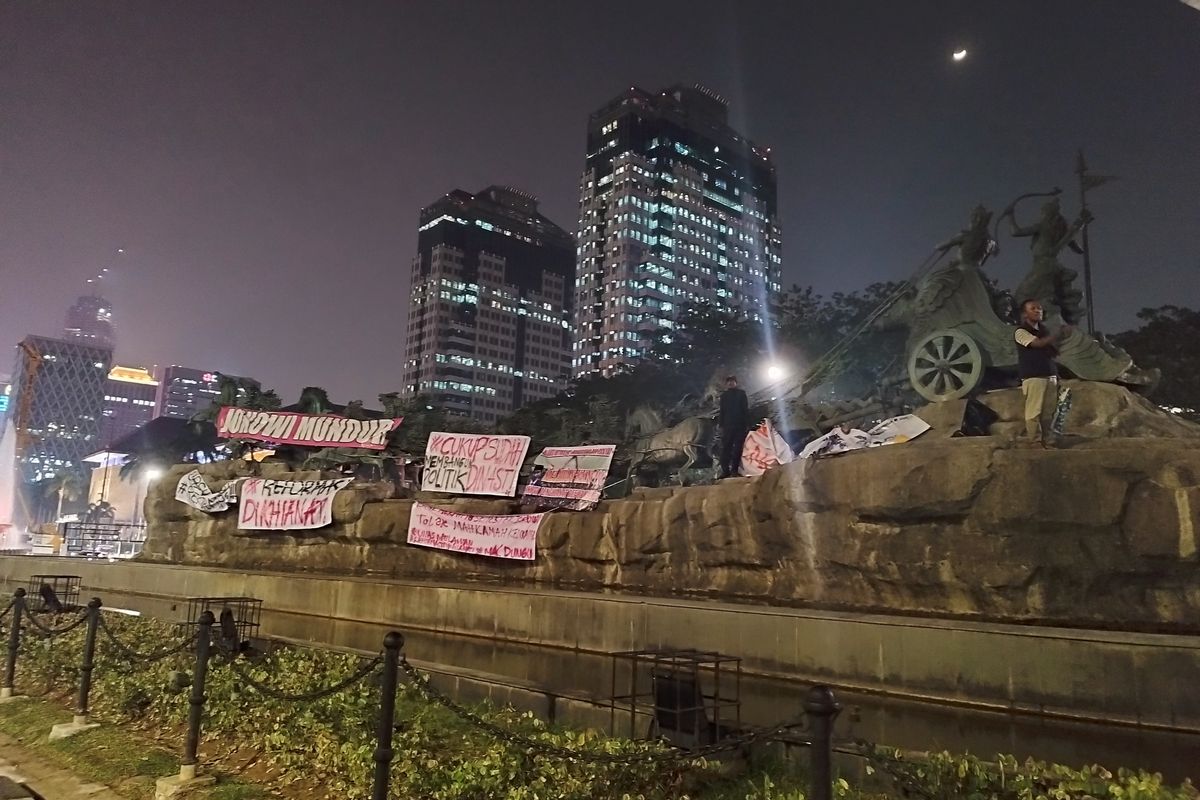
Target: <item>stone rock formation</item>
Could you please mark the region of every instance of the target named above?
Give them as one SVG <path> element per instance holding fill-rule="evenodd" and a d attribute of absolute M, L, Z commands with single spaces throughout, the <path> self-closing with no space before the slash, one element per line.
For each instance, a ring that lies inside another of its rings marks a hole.
<path fill-rule="evenodd" d="M 1195 441 L 1200 428 L 1169 417 L 1117 386 L 1082 385 L 1067 429 L 1081 440 L 1062 450 L 1013 448 L 1005 434 L 1020 415 L 1019 394 L 1012 389 L 983 396 L 1000 415 L 993 437 L 948 438 L 959 423 L 951 404 L 924 413 L 935 429 L 913 442 L 795 462 L 756 478 L 727 480 L 713 486 L 639 489 L 628 499 L 604 501 L 592 512 L 553 512 L 542 522 L 534 563 L 446 553 L 405 543 L 412 499 L 395 499 L 391 483 L 356 483 L 335 497 L 332 527 L 292 532 L 238 531 L 235 510 L 209 515 L 174 500 L 175 483 L 192 465 L 179 465 L 153 487 L 145 507 L 150 529 L 142 559 L 272 571 L 287 570 L 432 579 L 447 582 L 485 581 L 842 609 L 1151 630 L 1200 630 L 1200 450 Z M 439 494 L 419 500 L 469 513 L 515 513 L 516 500 L 455 498 Z M 220 462 L 200 468 L 213 489 L 250 471 L 246 463 Z M 263 477 L 315 478 L 317 473 L 289 474 L 268 463 L 260 466 Z"/>

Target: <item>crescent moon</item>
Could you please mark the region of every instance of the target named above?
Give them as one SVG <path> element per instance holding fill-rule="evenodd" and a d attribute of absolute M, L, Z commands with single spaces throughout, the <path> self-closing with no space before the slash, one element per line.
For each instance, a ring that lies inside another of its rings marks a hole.
<path fill-rule="evenodd" d="M 952 55 L 952 58 L 956 61 L 960 61 L 965 59 L 968 53 L 967 49 L 956 50 Z"/>

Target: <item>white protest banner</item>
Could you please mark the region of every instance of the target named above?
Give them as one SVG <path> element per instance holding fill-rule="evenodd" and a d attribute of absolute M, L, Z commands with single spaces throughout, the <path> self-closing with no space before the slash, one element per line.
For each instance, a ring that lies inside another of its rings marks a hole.
<path fill-rule="evenodd" d="M 834 428 L 826 434 L 808 443 L 798 456 L 802 458 L 807 458 L 813 456 L 836 454 L 869 447 L 871 438 L 867 433 L 859 429 L 851 429 L 845 432 L 838 428 Z"/>
<path fill-rule="evenodd" d="M 340 447 L 385 450 L 388 435 L 401 424 L 403 418 L 362 420 L 355 420 L 333 415 L 301 414 L 289 412 L 261 411 L 226 406 L 220 409 L 217 421 L 217 430 L 219 438 L 230 438 L 314 447 Z"/>
<path fill-rule="evenodd" d="M 870 437 L 872 446 L 893 444 L 907 442 L 921 435 L 930 429 L 930 425 L 919 417 L 910 414 L 889 418 L 879 423 L 867 432 Z"/>
<path fill-rule="evenodd" d="M 529 436 L 514 436 L 432 432 L 427 444 L 421 490 L 465 494 L 478 494 L 510 497 L 514 495 L 520 469 L 530 442 Z"/>
<path fill-rule="evenodd" d="M 777 465 L 790 463 L 795 457 L 790 447 L 780 434 L 774 429 L 769 420 L 764 420 L 758 427 L 747 435 L 742 452 L 741 475 L 756 476 Z"/>
<path fill-rule="evenodd" d="M 414 502 L 411 513 L 407 541 L 411 544 L 456 552 L 510 559 L 532 561 L 535 557 L 537 531 L 544 513 L 516 515 L 474 515 L 448 511 Z"/>
<path fill-rule="evenodd" d="M 236 490 L 237 480 L 230 481 L 218 492 L 211 491 L 199 471 L 194 469 L 181 477 L 177 485 L 175 499 L 199 510 L 210 513 L 220 511 L 224 511 L 237 502 Z"/>
<path fill-rule="evenodd" d="M 335 493 L 352 482 L 353 478 L 310 481 L 283 481 L 248 477 L 242 483 L 238 524 L 238 528 L 244 530 L 288 530 L 320 528 L 332 524 L 332 503 Z"/>
<path fill-rule="evenodd" d="M 615 445 L 594 445 L 571 447 L 546 447 L 535 461 L 535 466 L 543 467 L 543 471 L 531 478 L 523 493 L 523 500 L 534 504 L 540 508 L 559 508 L 573 510 L 590 510 L 599 501 L 615 450 Z"/>

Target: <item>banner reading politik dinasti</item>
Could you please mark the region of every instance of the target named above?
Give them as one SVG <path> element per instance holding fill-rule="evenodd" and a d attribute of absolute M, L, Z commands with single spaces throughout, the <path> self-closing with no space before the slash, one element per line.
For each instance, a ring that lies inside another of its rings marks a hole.
<path fill-rule="evenodd" d="M 557 508 L 573 510 L 590 510 L 599 501 L 612 461 L 616 445 L 591 445 L 571 447 L 547 447 L 542 452 L 534 463 L 545 468 L 541 475 L 535 475 L 524 489 L 523 500 L 534 504 L 540 508 Z"/>
<path fill-rule="evenodd" d="M 535 560 L 537 531 L 544 513 L 512 515 L 474 515 L 448 511 L 414 502 L 411 512 L 407 542 L 411 544 L 464 553 L 520 560 Z"/>
<path fill-rule="evenodd" d="M 518 475 L 530 442 L 529 436 L 496 435 L 432 432 L 427 444 L 421 490 L 465 494 L 479 494 L 511 497 L 515 493 Z"/>
<path fill-rule="evenodd" d="M 310 481 L 285 481 L 255 478 L 247 478 L 242 482 L 238 526 L 241 530 L 291 530 L 320 528 L 332 524 L 332 499 L 337 491 L 349 485 L 354 478 Z"/>
<path fill-rule="evenodd" d="M 403 418 L 363 420 L 354 420 L 339 416 L 270 411 L 259 411 L 227 406 L 220 410 L 217 421 L 218 437 L 315 447 L 341 447 L 380 450 L 386 448 L 388 435 L 401 424 Z"/>

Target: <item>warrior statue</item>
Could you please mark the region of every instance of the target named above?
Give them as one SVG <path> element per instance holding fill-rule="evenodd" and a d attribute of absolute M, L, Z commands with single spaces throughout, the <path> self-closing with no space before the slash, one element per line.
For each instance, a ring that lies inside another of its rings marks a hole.
<path fill-rule="evenodd" d="M 935 330 L 961 328 L 987 352 L 999 355 L 1012 348 L 1012 332 L 997 316 L 994 310 L 994 300 L 982 268 L 988 258 L 997 252 L 997 243 L 988 230 L 993 214 L 981 205 L 973 209 L 967 229 L 937 247 L 942 254 L 957 247 L 956 256 L 944 264 L 936 266 L 917 280 L 915 298 L 909 311 L 909 347 Z M 1006 359 L 994 358 L 993 363 L 1004 364 Z"/>
<path fill-rule="evenodd" d="M 1036 298 L 1042 302 L 1048 319 L 1056 316 L 1064 323 L 1074 325 L 1084 316 L 1082 292 L 1073 285 L 1079 273 L 1062 265 L 1057 255 L 1067 246 L 1081 253 L 1074 239 L 1084 225 L 1092 219 L 1086 210 L 1074 224 L 1069 225 L 1061 213 L 1059 200 L 1055 197 L 1043 204 L 1041 217 L 1035 225 L 1020 227 L 1015 218 L 1015 202 L 1005 210 L 1004 215 L 1009 219 L 1011 236 L 1031 238 L 1033 265 L 1030 272 L 1017 288 L 1018 299 Z"/>
<path fill-rule="evenodd" d="M 1061 212 L 1056 190 L 1051 193 L 1052 199 L 1043 204 L 1041 218 L 1034 225 L 1022 226 L 1016 221 L 1015 208 L 1019 198 L 1006 209 L 1002 217 L 1008 217 L 1013 237 L 1030 237 L 1033 262 L 1030 271 L 1018 287 L 1018 300 L 1038 299 L 1046 312 L 1045 320 L 1052 329 L 1074 324 L 1084 317 L 1083 294 L 1074 285 L 1078 272 L 1063 266 L 1058 256 L 1066 247 L 1082 253 L 1074 240 L 1079 231 L 1094 218 L 1085 210 L 1073 224 L 1068 224 Z M 1073 327 L 1059 343 L 1057 360 L 1077 377 L 1086 380 L 1113 382 L 1140 387 L 1150 386 L 1157 382 L 1157 371 L 1143 371 L 1134 366 L 1132 359 L 1126 352 L 1102 336 L 1096 338 Z"/>

